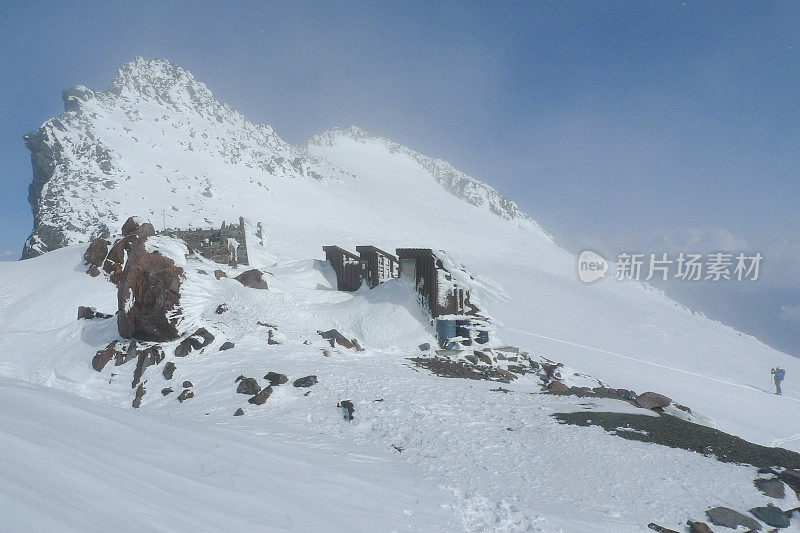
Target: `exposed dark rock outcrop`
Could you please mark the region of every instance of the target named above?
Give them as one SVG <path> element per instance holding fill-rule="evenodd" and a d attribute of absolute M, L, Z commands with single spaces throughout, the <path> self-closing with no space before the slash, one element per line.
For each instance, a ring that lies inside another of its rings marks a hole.
<path fill-rule="evenodd" d="M 132 405 L 133 408 L 139 408 L 141 404 L 143 396 L 147 393 L 144 387 L 144 382 L 137 387 L 135 395 Z"/>
<path fill-rule="evenodd" d="M 750 510 L 751 513 L 763 522 L 772 527 L 779 528 L 785 528 L 790 525 L 790 521 L 782 509 L 779 508 L 770 503 L 763 507 L 756 507 Z"/>
<path fill-rule="evenodd" d="M 693 521 L 690 520 L 686 522 L 689 527 L 689 533 L 715 533 L 711 529 L 707 524 L 703 522 Z"/>
<path fill-rule="evenodd" d="M 107 319 L 112 317 L 113 315 L 98 312 L 95 308 L 83 306 L 78 306 L 78 320 L 85 319 L 93 319 L 97 318 L 102 319 Z"/>
<path fill-rule="evenodd" d="M 135 387 L 139 382 L 144 372 L 144 370 L 150 366 L 159 364 L 165 357 L 163 350 L 158 345 L 154 345 L 142 350 L 138 351 L 137 365 L 133 377 L 132 387 Z"/>
<path fill-rule="evenodd" d="M 234 416 L 240 416 L 244 415 L 244 410 L 241 408 L 239 408 L 235 411 Z"/>
<path fill-rule="evenodd" d="M 231 349 L 235 347 L 234 343 L 229 341 L 225 341 L 220 347 L 220 351 L 223 351 Z"/>
<path fill-rule="evenodd" d="M 236 280 L 246 287 L 257 289 L 268 289 L 268 284 L 263 279 L 263 273 L 257 269 L 250 269 L 240 274 L 234 278 Z"/>
<path fill-rule="evenodd" d="M 715 507 L 705 512 L 713 525 L 735 529 L 742 526 L 752 531 L 760 531 L 763 527 L 754 519 L 729 508 L 723 507 Z"/>
<path fill-rule="evenodd" d="M 115 356 L 118 353 L 116 349 L 118 342 L 116 340 L 111 342 L 104 348 L 98 351 L 97 352 L 92 361 L 92 365 L 93 369 L 99 372 L 103 370 L 107 363 L 111 361 Z"/>
<path fill-rule="evenodd" d="M 171 361 L 166 363 L 164 368 L 162 372 L 163 377 L 167 380 L 172 380 L 173 376 L 176 369 L 176 366 L 174 362 Z"/>
<path fill-rule="evenodd" d="M 343 400 L 338 403 L 336 407 L 341 408 L 344 419 L 348 421 L 352 421 L 354 417 L 353 416 L 354 410 L 354 405 L 351 400 Z"/>
<path fill-rule="evenodd" d="M 170 387 L 169 387 L 161 390 L 161 394 L 165 396 L 171 394 L 173 391 L 174 390 Z"/>
<path fill-rule="evenodd" d="M 239 393 L 249 395 L 256 395 L 261 391 L 261 387 L 255 378 L 240 376 L 237 380 L 239 384 L 236 392 Z"/>
<path fill-rule="evenodd" d="M 288 378 L 286 375 L 270 371 L 263 378 L 268 381 L 271 386 L 277 386 L 288 382 Z"/>
<path fill-rule="evenodd" d="M 305 388 L 310 387 L 318 383 L 317 375 L 310 375 L 298 379 L 293 382 L 294 387 L 299 387 Z"/>
<path fill-rule="evenodd" d="M 760 478 L 754 481 L 755 487 L 766 496 L 777 499 L 783 499 L 785 496 L 785 485 L 780 479 L 774 478 L 770 479 Z"/>
<path fill-rule="evenodd" d="M 672 401 L 669 397 L 653 392 L 644 392 L 636 397 L 634 401 L 639 407 L 652 410 L 662 408 L 668 406 Z"/>
<path fill-rule="evenodd" d="M 200 327 L 191 335 L 179 343 L 175 350 L 175 357 L 185 357 L 193 350 L 198 351 L 212 343 L 215 337 L 203 327 Z"/>
<path fill-rule="evenodd" d="M 121 229 L 122 235 L 126 236 L 139 229 L 141 225 L 141 223 L 137 217 L 130 216 L 123 225 Z"/>
<path fill-rule="evenodd" d="M 126 338 L 160 342 L 172 340 L 178 337 L 177 325 L 178 320 L 175 316 L 179 306 L 181 281 L 183 269 L 175 265 L 173 260 L 156 252 L 150 253 L 146 252 L 143 246 L 131 253 L 125 265 L 118 291 L 118 328 L 120 335 Z"/>
<path fill-rule="evenodd" d="M 188 389 L 184 389 L 177 398 L 179 402 L 183 403 L 185 401 L 189 399 L 194 397 L 194 393 L 190 390 Z"/>
<path fill-rule="evenodd" d="M 109 251 L 110 241 L 97 237 L 90 244 L 83 256 L 84 260 L 89 264 L 98 267 L 102 267 Z"/>
<path fill-rule="evenodd" d="M 259 391 L 256 395 L 249 399 L 248 402 L 255 405 L 261 405 L 267 401 L 272 392 L 272 386 L 268 386 L 263 389 Z"/>
<path fill-rule="evenodd" d="M 364 351 L 356 339 L 348 339 L 335 329 L 333 329 L 326 331 L 318 331 L 318 333 L 321 337 L 329 342 L 333 349 L 337 344 L 348 349 L 355 347 L 358 351 Z"/>

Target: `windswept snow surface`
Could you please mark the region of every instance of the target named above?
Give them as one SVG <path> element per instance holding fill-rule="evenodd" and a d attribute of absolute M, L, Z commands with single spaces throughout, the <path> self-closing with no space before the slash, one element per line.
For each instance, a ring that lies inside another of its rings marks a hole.
<path fill-rule="evenodd" d="M 183 333 L 202 323 L 218 338 L 203 353 L 176 360 L 175 395 L 161 397 L 161 367 L 150 367 L 142 378 L 148 381 L 140 413 L 187 418 L 269 435 L 279 425 L 314 434 L 334 446 L 365 446 L 414 467 L 451 496 L 440 500 L 466 530 L 642 531 L 651 520 L 676 529 L 688 518 L 701 518 L 710 504 L 745 510 L 767 502 L 751 485 L 756 470 L 646 443 L 628 442 L 597 429 L 558 426 L 549 415 L 563 410 L 630 408 L 625 404 L 540 395 L 538 379 L 528 376 L 506 386 L 512 393 L 495 392 L 498 384 L 439 378 L 409 364 L 419 342 L 432 342 L 432 329 L 407 286 L 396 280 L 371 291 L 344 293 L 333 290 L 330 267 L 320 261 L 323 245 L 374 245 L 386 250 L 407 246 L 443 249 L 476 277 L 475 296 L 497 329 L 493 342 L 517 345 L 531 354 L 562 362 L 613 387 L 664 393 L 699 414 L 708 424 L 751 441 L 800 451 L 800 361 L 730 328 L 698 316 L 646 285 L 608 280 L 585 286 L 577 279 L 576 257 L 557 247 L 539 225 L 492 189 L 441 162 L 355 128 L 330 130 L 301 147 L 288 146 L 269 126 L 252 124 L 213 97 L 190 73 L 166 63 L 136 61 L 123 68 L 108 93 L 75 90 L 69 112 L 46 123 L 36 138 L 40 152 L 57 151 L 59 164 L 36 173 L 41 195 L 34 202 L 40 226 L 28 249 L 45 251 L 49 228 L 64 228 L 62 245 L 81 242 L 104 230 L 115 233 L 129 214 L 150 218 L 157 227 L 210 227 L 245 216 L 248 230 L 248 253 L 252 266 L 264 267 L 270 291 L 252 291 L 231 280 L 196 274 L 217 266 L 184 258 L 182 248 L 162 238 L 152 241 L 186 268 Z M 0 263 L 0 375 L 66 390 L 111 406 L 130 408 L 133 365 L 106 368 L 100 375 L 91 369 L 91 357 L 117 335 L 114 320 L 75 321 L 77 305 L 89 305 L 112 314 L 116 309 L 115 288 L 105 280 L 85 276 L 81 258 L 86 244 L 66 247 L 20 263 Z M 238 374 L 259 378 L 272 369 L 295 378 L 315 373 L 321 381 L 307 395 L 290 385 L 278 387 L 264 406 L 251 406 L 234 390 Z M 334 328 L 363 342 L 366 352 L 336 350 L 323 357 L 327 344 L 314 332 Z M 770 367 L 786 368 L 783 397 L 771 394 Z M 195 397 L 180 405 L 174 398 L 183 379 L 193 380 Z M 356 421 L 347 424 L 335 405 L 346 398 L 354 401 Z M 267 328 L 255 325 L 258 320 L 275 325 L 280 345 L 267 345 Z M 263 225 L 264 247 L 258 245 L 253 228 Z M 233 350 L 217 351 L 225 339 L 237 343 Z M 229 304 L 231 312 L 215 315 L 219 303 Z M 236 407 L 244 407 L 246 416 L 231 418 Z"/>
<path fill-rule="evenodd" d="M 330 468 L 338 468 L 340 458 L 378 463 L 380 472 L 359 471 L 337 483 L 336 478 L 306 487 L 309 503 L 339 489 L 345 510 L 350 496 L 360 501 L 354 479 L 399 491 L 395 508 L 376 491 L 376 520 L 359 506 L 346 530 L 359 531 L 448 528 L 476 531 L 644 531 L 651 520 L 676 529 L 688 518 L 701 518 L 708 506 L 723 505 L 745 510 L 767 501 L 753 486 L 756 468 L 722 463 L 694 453 L 621 439 L 596 428 L 559 425 L 551 413 L 584 410 L 650 413 L 619 401 L 540 395 L 538 378 L 528 375 L 498 390 L 498 383 L 441 378 L 413 366 L 406 358 L 418 354 L 417 343 L 432 340 L 429 326 L 410 288 L 398 279 L 371 290 L 345 294 L 332 289 L 327 264 L 312 260 L 290 260 L 268 267 L 269 291 L 247 289 L 233 280 L 198 274 L 215 266 L 205 260 L 185 259 L 182 244 L 156 237 L 147 246 L 170 255 L 186 269 L 184 331 L 201 322 L 217 337 L 210 347 L 181 359 L 171 356 L 176 343 L 166 344 L 167 360 L 178 364 L 172 381 L 161 376 L 162 365 L 145 370 L 147 393 L 138 412 L 127 413 L 117 408 L 131 409 L 133 363 L 96 372 L 89 365 L 94 352 L 116 336 L 115 320 L 74 320 L 77 305 L 92 305 L 105 312 L 115 309 L 114 285 L 81 273 L 82 246 L 68 247 L 22 263 L 0 265 L 0 288 L 5 298 L 0 309 L 0 374 L 64 389 L 96 401 L 96 406 L 56 394 L 59 401 L 76 402 L 92 413 L 135 420 L 135 429 L 158 441 L 143 452 L 130 443 L 121 451 L 91 461 L 66 450 L 49 464 L 57 472 L 61 463 L 92 473 L 99 463 L 110 463 L 108 476 L 121 479 L 121 491 L 138 493 L 148 487 L 130 473 L 179 462 L 175 492 L 164 491 L 165 506 L 177 518 L 189 508 L 218 498 L 177 490 L 194 473 L 179 469 L 195 464 L 200 477 L 207 461 L 221 470 L 232 453 L 237 467 L 248 472 L 263 461 L 258 454 L 249 456 L 237 446 L 262 447 L 270 453 L 266 486 L 295 486 L 294 467 L 274 473 L 271 465 L 291 464 L 308 445 L 322 455 L 302 455 L 306 462 L 317 466 L 331 453 Z M 329 510 L 300 504 L 292 511 L 270 499 L 277 493 L 233 497 L 243 508 L 263 501 L 263 509 L 250 510 L 245 516 L 277 509 L 290 515 L 306 508 L 312 516 L 275 525 L 311 531 Z M 247 396 L 235 393 L 235 378 L 240 374 L 261 379 L 268 370 L 288 374 L 290 383 L 277 387 L 263 406 L 248 405 Z M 41 389 L 22 388 L 25 399 L 2 411 L 47 427 L 54 400 Z M 334 327 L 361 340 L 367 351 L 333 349 L 314 332 Z M 218 439 L 234 430 L 248 434 L 217 453 L 188 443 Z M 63 429 L 75 438 L 97 439 L 107 429 L 87 421 L 86 437 L 81 434 L 83 423 Z M 68 520 L 57 505 L 35 515 L 44 523 Z M 192 380 L 195 397 L 181 404 L 174 399 L 183 380 Z M 355 420 L 347 423 L 335 405 L 346 398 L 355 403 Z M 291 387 L 292 379 L 315 374 L 320 382 L 309 390 Z M 148 516 L 161 516 L 145 497 L 127 503 Z M 268 327 L 255 325 L 258 320 L 276 326 L 280 345 L 267 345 Z M 513 302 L 492 285 L 496 309 Z M 53 480 L 53 490 L 73 487 L 68 476 Z M 170 433 L 163 427 L 174 423 L 197 437 Z M 227 512 L 222 505 L 219 516 L 207 518 L 209 524 L 225 523 Z M 705 394 L 695 393 L 693 407 L 702 414 Z M 10 506 L 26 517 L 25 495 Z M 778 404 L 784 416 L 791 416 L 793 401 Z M 244 487 L 254 487 L 259 474 L 245 475 Z M 700 328 L 717 328 L 679 311 Z M 800 505 L 792 494 L 781 504 L 786 508 Z M 225 339 L 236 343 L 234 350 L 218 351 Z M 313 473 L 313 466 L 299 467 L 301 479 Z M 617 371 L 626 366 L 614 358 L 606 363 Z M 222 302 L 231 309 L 220 316 L 213 311 Z M 676 310 L 666 305 L 661 311 L 666 320 Z M 169 385 L 176 392 L 164 397 L 158 392 Z M 412 511 L 411 497 L 425 510 Z M 241 418 L 231 416 L 241 406 L 246 412 Z M 658 390 L 666 390 L 675 380 L 666 380 Z M 33 460 L 18 468 L 29 473 Z M 742 407 L 730 396 L 733 409 Z M 761 402 L 773 398 L 761 392 Z M 44 281 L 58 276 L 58 284 Z"/>
<path fill-rule="evenodd" d="M 196 531 L 211 532 L 256 530 L 261 531 L 454 531 L 453 520 L 438 503 L 448 495 L 384 452 L 324 440 L 310 432 L 272 422 L 269 431 L 248 431 L 245 424 L 218 425 L 111 407 L 48 388 L 0 377 L 0 447 L 5 458 L 0 466 L 0 530 L 11 532 L 87 532 Z"/>

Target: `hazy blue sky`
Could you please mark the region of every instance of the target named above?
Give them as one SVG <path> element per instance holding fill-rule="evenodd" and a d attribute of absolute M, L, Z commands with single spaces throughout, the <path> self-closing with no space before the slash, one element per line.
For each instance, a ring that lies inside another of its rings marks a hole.
<path fill-rule="evenodd" d="M 17 259 L 32 222 L 26 197 L 32 171 L 21 136 L 62 111 L 60 90 L 79 84 L 103 90 L 124 62 L 136 56 L 165 58 L 188 68 L 216 94 L 253 121 L 270 123 L 285 140 L 298 143 L 329 127 L 355 124 L 431 155 L 439 156 L 512 197 L 565 246 L 576 251 L 588 245 L 610 257 L 621 250 L 656 252 L 692 247 L 705 253 L 724 248 L 762 251 L 766 257 L 761 281 L 754 284 L 670 284 L 669 293 L 782 349 L 800 355 L 800 9 L 800 2 L 586 2 L 388 3 L 24 2 L 0 1 L 0 257 Z"/>

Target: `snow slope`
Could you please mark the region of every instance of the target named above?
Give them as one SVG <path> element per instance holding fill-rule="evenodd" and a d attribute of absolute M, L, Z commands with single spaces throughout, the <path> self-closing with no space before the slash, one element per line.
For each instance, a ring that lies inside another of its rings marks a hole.
<path fill-rule="evenodd" d="M 124 67 L 106 94 L 80 88 L 66 94 L 66 113 L 28 138 L 35 159 L 32 198 L 37 223 L 26 250 L 29 255 L 87 240 L 93 234 L 117 231 L 128 214 L 149 216 L 157 227 L 209 226 L 244 215 L 250 230 L 262 222 L 266 246 L 248 242 L 251 261 L 270 270 L 270 290 L 254 293 L 232 282 L 196 275 L 198 267 L 211 272 L 212 265 L 186 263 L 190 304 L 184 330 L 203 322 L 218 338 L 204 353 L 179 361 L 175 380 L 192 379 L 197 397 L 182 404 L 161 395 L 160 367 L 147 370 L 148 388 L 141 411 L 230 424 L 232 411 L 243 405 L 247 412 L 241 421 L 248 431 L 269 433 L 277 422 L 333 440 L 396 453 L 395 460 L 410 463 L 456 497 L 447 507 L 470 529 L 640 531 L 652 519 L 676 526 L 716 503 L 744 508 L 765 502 L 752 486 L 753 469 L 726 465 L 687 452 L 625 441 L 597 430 L 556 425 L 550 413 L 587 408 L 583 400 L 538 395 L 539 382 L 531 377 L 512 383 L 508 394 L 492 391 L 496 384 L 438 378 L 408 366 L 419 342 L 431 342 L 432 331 L 407 288 L 394 281 L 373 291 L 348 294 L 331 290 L 330 273 L 320 261 L 323 245 L 442 248 L 455 255 L 478 279 L 477 297 L 497 328 L 495 343 L 507 343 L 566 364 L 611 386 L 660 392 L 693 409 L 714 426 L 754 442 L 800 450 L 800 386 L 800 362 L 730 328 L 698 316 L 645 285 L 609 280 L 586 286 L 577 279 L 575 257 L 557 247 L 535 222 L 489 187 L 436 160 L 354 128 L 326 131 L 301 148 L 285 144 L 268 126 L 252 124 L 213 97 L 190 73 L 166 63 L 137 60 Z M 68 391 L 118 407 L 131 405 L 130 365 L 95 373 L 89 364 L 93 353 L 116 336 L 114 321 L 75 322 L 77 305 L 91 305 L 110 313 L 116 308 L 113 285 L 84 275 L 80 257 L 85 246 L 73 245 L 21 263 L 0 263 L 0 374 Z M 280 388 L 256 411 L 235 394 L 233 381 L 240 373 L 260 378 L 269 369 L 295 376 L 318 374 L 321 383 L 307 396 L 291 387 Z M 315 330 L 335 328 L 364 342 L 366 353 L 339 351 L 325 358 Z M 778 364 L 787 370 L 783 398 L 769 394 L 769 369 Z M 356 402 L 356 424 L 346 424 L 334 406 L 345 398 Z M 256 319 L 277 325 L 282 345 L 266 345 L 266 329 L 255 325 Z M 212 311 L 224 301 L 237 311 L 219 316 Z M 234 350 L 216 351 L 225 338 L 237 343 Z M 620 409 L 599 401 L 595 409 Z"/>
<path fill-rule="evenodd" d="M 0 377 L 0 444 L 6 459 L 0 467 L 0 509 L 3 531 L 123 532 L 192 530 L 210 532 L 246 530 L 255 527 L 260 531 L 350 531 L 359 530 L 412 531 L 455 530 L 452 519 L 437 503 L 447 496 L 412 471 L 383 454 L 350 445 L 344 447 L 310 434 L 273 424 L 269 433 L 255 434 L 238 427 L 227 427 L 110 407 L 50 389 Z"/>
<path fill-rule="evenodd" d="M 624 440 L 598 429 L 559 425 L 550 414 L 582 410 L 650 413 L 622 402 L 541 394 L 539 378 L 529 374 L 499 390 L 497 383 L 440 378 L 413 366 L 406 358 L 419 353 L 416 344 L 433 338 L 410 288 L 400 280 L 354 294 L 333 291 L 324 262 L 289 260 L 269 267 L 269 291 L 250 290 L 233 281 L 197 273 L 215 266 L 202 259 L 186 259 L 176 242 L 159 237 L 147 246 L 171 255 L 186 271 L 187 332 L 201 320 L 217 338 L 202 352 L 178 359 L 171 355 L 176 343 L 164 345 L 168 360 L 178 365 L 172 381 L 162 378 L 162 365 L 145 370 L 146 394 L 139 412 L 148 420 L 136 426 L 145 432 L 152 420 L 188 420 L 245 431 L 256 447 L 270 446 L 283 440 L 311 442 L 322 448 L 380 457 L 392 473 L 411 466 L 414 471 L 403 487 L 422 476 L 440 489 L 409 489 L 428 507 L 441 506 L 452 522 L 441 521 L 433 511 L 412 515 L 410 525 L 429 531 L 434 524 L 472 531 L 643 531 L 651 520 L 677 529 L 687 518 L 702 518 L 706 508 L 718 504 L 746 510 L 768 500 L 752 486 L 756 468 L 727 464 L 690 452 Z M 90 305 L 113 312 L 115 287 L 101 278 L 92 278 L 80 272 L 82 246 L 72 246 L 0 269 L 0 289 L 14 302 L 0 308 L 0 374 L 63 389 L 96 401 L 100 410 L 130 407 L 133 363 L 96 372 L 89 365 L 94 352 L 116 336 L 115 320 L 75 321 L 76 305 Z M 280 385 L 262 407 L 247 404 L 248 396 L 234 393 L 238 374 L 260 379 L 268 371 L 284 372 L 291 380 L 314 373 L 320 382 L 309 390 Z M 332 349 L 314 331 L 334 327 L 361 340 L 367 351 Z M 174 453 L 196 465 L 195 451 L 157 447 L 152 459 L 160 464 Z M 174 399 L 184 379 L 192 381 L 195 397 L 181 404 Z M 356 406 L 354 422 L 346 422 L 336 404 L 347 398 Z M 274 325 L 279 345 L 267 345 L 268 328 L 256 324 L 257 320 Z M 394 480 L 364 472 L 365 481 L 397 487 Z M 33 421 L 45 417 L 52 407 L 44 404 L 31 414 Z M 40 282 L 59 271 L 59 286 Z M 391 510 L 379 510 L 396 527 L 400 526 Z M 787 509 L 800 504 L 792 494 L 782 505 Z M 218 351 L 225 339 L 236 343 L 232 350 Z M 231 308 L 220 316 L 213 311 L 222 302 Z M 162 424 L 151 426 L 156 438 L 163 438 Z M 169 385 L 176 393 L 163 397 L 158 390 Z M 107 457 L 114 465 L 127 464 L 123 457 Z M 353 479 L 342 480 L 341 491 L 348 492 Z M 350 530 L 383 530 L 368 524 Z M 231 414 L 241 406 L 246 415 L 234 418 Z M 281 447 L 271 464 L 283 462 Z M 59 521 L 64 517 L 49 513 L 44 519 Z M 41 324 L 42 330 L 29 329 L 30 322 Z M 180 499 L 176 513 L 189 504 Z M 66 450 L 63 461 L 75 464 Z M 136 507 L 152 510 L 144 501 Z"/>

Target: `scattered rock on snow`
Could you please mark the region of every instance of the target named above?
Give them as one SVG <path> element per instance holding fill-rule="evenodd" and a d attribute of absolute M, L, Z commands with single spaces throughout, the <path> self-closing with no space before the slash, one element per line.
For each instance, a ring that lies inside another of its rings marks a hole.
<path fill-rule="evenodd" d="M 115 356 L 115 366 L 120 366 L 137 357 L 138 354 L 137 349 L 137 345 L 136 341 L 132 341 L 128 347 L 127 352 L 117 352 Z"/>
<path fill-rule="evenodd" d="M 245 394 L 250 395 L 256 395 L 262 390 L 256 379 L 248 377 L 241 376 L 236 380 L 240 382 L 237 388 L 237 393 Z"/>
<path fill-rule="evenodd" d="M 317 375 L 310 375 L 298 379 L 293 382 L 293 387 L 310 387 L 318 383 Z"/>
<path fill-rule="evenodd" d="M 636 397 L 634 401 L 639 407 L 652 410 L 665 407 L 673 401 L 669 397 L 653 392 L 644 392 Z"/>
<path fill-rule="evenodd" d="M 263 378 L 268 381 L 271 386 L 277 386 L 288 382 L 288 378 L 286 375 L 270 371 Z"/>
<path fill-rule="evenodd" d="M 353 348 L 353 343 L 339 332 L 335 328 L 324 332 L 320 331 L 318 333 L 322 338 L 328 340 L 332 348 L 335 348 L 335 345 L 338 344 L 348 349 Z"/>
<path fill-rule="evenodd" d="M 281 343 L 273 338 L 274 331 L 275 330 L 271 329 L 268 332 L 268 339 L 267 341 L 269 345 L 277 345 L 281 344 Z"/>
<path fill-rule="evenodd" d="M 733 529 L 737 529 L 740 525 L 751 530 L 758 531 L 762 529 L 761 525 L 755 520 L 732 509 L 724 507 L 715 507 L 705 512 L 712 524 Z"/>
<path fill-rule="evenodd" d="M 193 397 L 194 397 L 194 393 L 190 390 L 185 388 L 177 398 L 179 402 L 183 403 L 185 401 Z"/>
<path fill-rule="evenodd" d="M 755 487 L 766 496 L 777 499 L 783 499 L 785 496 L 785 487 L 783 482 L 779 479 L 774 478 L 770 479 L 759 478 L 754 481 Z"/>
<path fill-rule="evenodd" d="M 782 528 L 788 527 L 790 523 L 789 517 L 779 508 L 770 503 L 763 507 L 757 507 L 750 510 L 751 513 L 759 519 L 771 527 Z"/>
<path fill-rule="evenodd" d="M 702 522 L 692 521 L 690 520 L 686 522 L 689 527 L 689 533 L 714 533 L 711 529 L 706 523 Z"/>
<path fill-rule="evenodd" d="M 648 528 L 653 530 L 659 533 L 678 533 L 677 531 L 670 529 L 666 528 L 655 523 L 648 523 Z"/>
<path fill-rule="evenodd" d="M 229 310 L 229 308 L 227 304 L 223 303 L 219 305 L 218 305 L 215 311 L 216 314 L 222 314 Z"/>
<path fill-rule="evenodd" d="M 608 398 L 631 401 L 637 397 L 636 393 L 630 390 L 624 389 L 618 389 L 606 387 L 596 387 L 592 389 L 592 393 L 599 398 Z"/>
<path fill-rule="evenodd" d="M 354 406 L 351 400 L 342 400 L 336 406 L 342 410 L 344 419 L 348 421 L 353 421 Z"/>
<path fill-rule="evenodd" d="M 226 278 L 228 277 L 226 273 L 224 271 L 217 269 L 214 271 L 214 275 L 216 278 L 218 280 L 222 278 Z"/>
<path fill-rule="evenodd" d="M 246 287 L 256 289 L 268 289 L 267 283 L 263 280 L 261 271 L 257 269 L 252 269 L 244 272 L 235 277 L 234 279 Z"/>
<path fill-rule="evenodd" d="M 161 394 L 165 396 L 171 394 L 173 391 L 174 390 L 170 387 L 169 387 L 161 390 Z"/>
<path fill-rule="evenodd" d="M 135 397 L 132 403 L 132 408 L 139 408 L 143 397 L 146 393 L 143 383 L 138 385 L 135 395 Z"/>
<path fill-rule="evenodd" d="M 175 357 L 185 357 L 193 350 L 197 351 L 209 345 L 214 340 L 214 336 L 201 326 L 191 335 L 179 343 L 175 350 Z"/>
<path fill-rule="evenodd" d="M 259 392 L 254 396 L 248 400 L 249 403 L 257 405 L 262 405 L 268 399 L 272 392 L 272 386 L 267 386 Z"/>
<path fill-rule="evenodd" d="M 562 382 L 558 381 L 551 381 L 547 386 L 548 392 L 556 394 L 565 393 L 569 391 L 569 387 Z"/>
<path fill-rule="evenodd" d="M 110 242 L 101 238 L 95 238 L 90 244 L 83 256 L 84 260 L 89 264 L 98 267 L 102 267 L 108 253 Z"/>
<path fill-rule="evenodd" d="M 133 377 L 132 388 L 138 384 L 144 372 L 144 370 L 150 366 L 159 364 L 165 357 L 163 350 L 157 345 L 154 345 L 144 350 L 138 351 L 137 365 Z"/>
<path fill-rule="evenodd" d="M 97 318 L 104 319 L 111 318 L 113 315 L 97 312 L 95 308 L 83 306 L 78 306 L 78 320 L 85 319 L 93 319 Z"/>
<path fill-rule="evenodd" d="M 92 365 L 93 369 L 99 372 L 103 370 L 106 365 L 117 353 L 116 348 L 117 342 L 116 340 L 109 343 L 105 348 L 98 350 L 92 361 Z"/>
<path fill-rule="evenodd" d="M 473 352 L 475 356 L 475 357 L 483 363 L 490 365 L 491 365 L 493 361 L 492 360 L 490 356 L 482 351 L 475 351 Z"/>
<path fill-rule="evenodd" d="M 171 362 L 167 362 L 162 372 L 163 377 L 167 380 L 171 380 L 176 369 L 176 366 L 174 362 L 170 361 Z"/>
<path fill-rule="evenodd" d="M 418 347 L 420 350 L 421 351 L 428 351 L 431 349 L 431 345 L 428 343 L 423 343 L 418 346 Z"/>
<path fill-rule="evenodd" d="M 235 347 L 234 343 L 229 341 L 225 341 L 220 347 L 220 351 L 223 351 L 231 349 Z"/>

